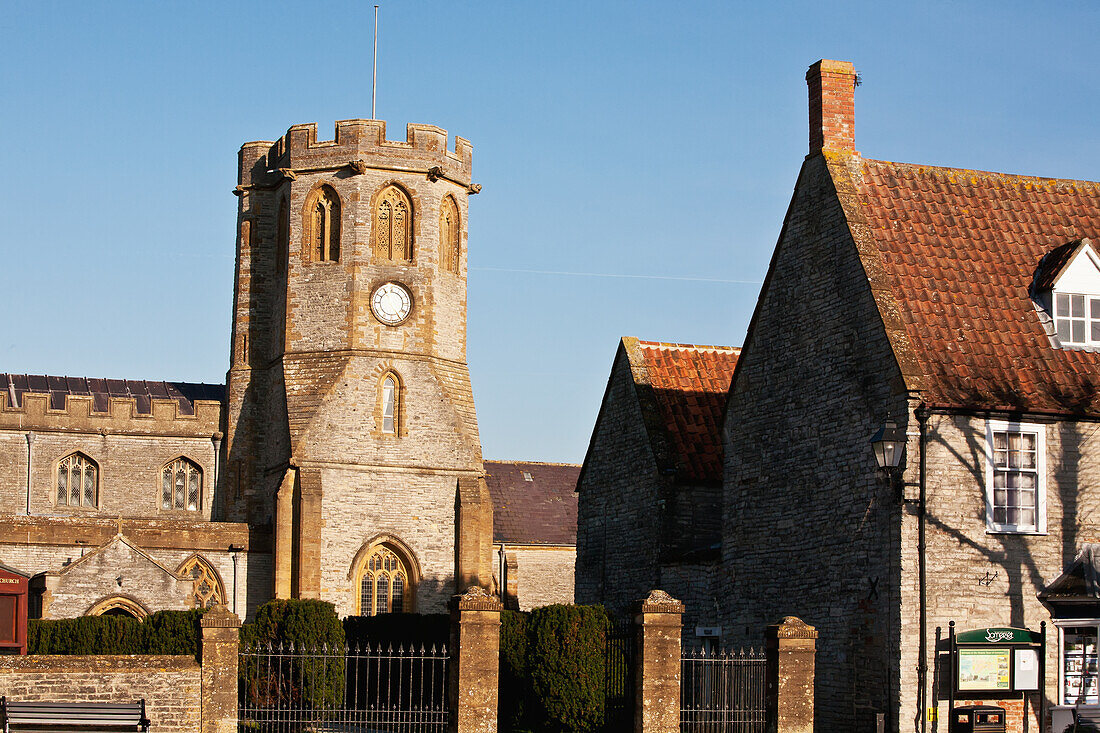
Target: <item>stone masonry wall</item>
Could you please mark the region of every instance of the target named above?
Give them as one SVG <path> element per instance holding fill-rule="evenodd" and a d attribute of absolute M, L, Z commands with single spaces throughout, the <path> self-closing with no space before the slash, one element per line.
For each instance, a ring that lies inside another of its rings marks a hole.
<path fill-rule="evenodd" d="M 23 656 L 19 657 L 0 657 L 0 694 L 15 702 L 35 701 L 50 702 L 134 702 L 144 697 L 146 704 L 146 716 L 152 721 L 150 730 L 159 733 L 197 733 L 200 727 L 201 705 L 200 666 L 192 656 Z"/>
<path fill-rule="evenodd" d="M 214 512 L 214 450 L 210 435 L 200 437 L 47 431 L 37 430 L 32 448 L 30 510 L 32 514 L 47 514 L 63 516 L 177 518 L 190 521 L 209 520 Z M 27 514 L 27 431 L 0 430 L 0 513 Z M 98 464 L 98 502 L 96 507 L 73 507 L 57 503 L 58 461 L 75 452 L 82 452 Z M 201 508 L 197 511 L 161 509 L 161 471 L 166 464 L 180 457 L 184 457 L 201 467 L 203 479 Z"/>
<path fill-rule="evenodd" d="M 1047 699 L 1058 702 L 1057 631 L 1036 596 L 1068 567 L 1084 544 L 1100 541 L 1100 443 L 1094 424 L 1064 421 L 1045 424 L 1046 468 L 1044 479 L 1048 531 L 1040 536 L 987 532 L 985 487 L 987 423 L 984 418 L 961 415 L 930 415 L 927 432 L 927 515 L 928 625 L 931 649 L 937 625 L 945 635 L 952 619 L 958 631 L 995 626 L 1027 627 L 1038 632 L 1041 621 L 1048 622 Z M 916 709 L 914 668 L 917 661 L 917 581 L 916 522 L 907 519 L 901 547 L 904 572 L 903 592 L 908 600 L 902 620 L 902 710 L 911 714 Z M 947 701 L 939 696 L 941 720 L 947 714 Z M 915 436 L 910 435 L 909 455 L 917 455 Z M 1034 714 L 1037 700 L 1029 700 L 1029 710 Z"/>
<path fill-rule="evenodd" d="M 659 579 L 661 516 L 657 509 L 662 484 L 644 426 L 629 363 L 624 349 L 620 346 L 616 353 L 608 385 L 578 486 L 578 518 L 576 584 L 576 603 L 603 604 L 616 616 L 625 615 L 633 604 L 657 586 Z"/>
<path fill-rule="evenodd" d="M 821 730 L 874 730 L 874 712 L 888 712 L 888 729 L 897 729 L 899 570 L 897 556 L 900 504 L 877 472 L 868 439 L 888 416 L 904 424 L 907 407 L 906 397 L 892 390 L 901 378 L 821 155 L 805 162 L 738 365 L 725 422 L 725 472 L 722 563 L 718 580 L 725 644 L 759 646 L 761 628 L 785 615 L 795 615 L 819 629 L 816 717 Z"/>
<path fill-rule="evenodd" d="M 574 602 L 574 573 L 577 553 L 574 547 L 509 546 L 506 551 L 508 555 L 516 557 L 518 573 L 518 598 L 521 611 L 554 604 L 570 604 Z M 499 560 L 499 554 L 494 556 Z"/>

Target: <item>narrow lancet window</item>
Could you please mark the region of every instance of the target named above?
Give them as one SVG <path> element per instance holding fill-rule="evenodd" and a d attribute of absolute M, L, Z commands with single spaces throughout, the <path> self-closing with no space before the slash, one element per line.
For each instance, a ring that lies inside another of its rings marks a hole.
<path fill-rule="evenodd" d="M 388 375 L 383 383 L 382 392 L 382 432 L 391 434 L 396 433 L 397 417 L 397 409 L 398 393 L 396 381 L 392 375 Z"/>

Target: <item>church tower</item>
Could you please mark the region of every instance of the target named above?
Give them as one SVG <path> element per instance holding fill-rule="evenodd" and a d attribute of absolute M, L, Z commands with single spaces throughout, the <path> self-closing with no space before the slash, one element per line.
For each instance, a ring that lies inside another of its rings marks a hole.
<path fill-rule="evenodd" d="M 337 121 L 334 141 L 317 141 L 316 124 L 292 126 L 278 142 L 246 142 L 239 153 L 239 220 L 231 365 L 228 378 L 224 514 L 272 535 L 274 596 L 316 598 L 333 602 L 341 615 L 444 610 L 446 597 L 471 585 L 491 583 L 491 502 L 484 482 L 481 449 L 466 358 L 467 228 L 468 197 L 480 188 L 471 182 L 471 144 L 459 137 L 449 151 L 446 132 L 433 126 L 409 124 L 405 141 L 387 141 L 382 120 Z"/>

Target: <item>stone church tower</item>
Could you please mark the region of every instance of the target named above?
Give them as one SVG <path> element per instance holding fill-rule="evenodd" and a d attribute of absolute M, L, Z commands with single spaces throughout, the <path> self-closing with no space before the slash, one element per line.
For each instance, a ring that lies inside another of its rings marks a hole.
<path fill-rule="evenodd" d="M 427 125 L 408 125 L 406 141 L 387 141 L 382 120 L 337 121 L 334 141 L 317 141 L 316 124 L 292 126 L 278 142 L 247 142 L 239 152 L 239 212 L 231 364 L 227 380 L 226 462 L 222 510 L 229 521 L 246 521 L 263 535 L 270 526 L 275 597 L 318 598 L 333 602 L 341 614 L 443 610 L 446 597 L 473 584 L 491 584 L 492 508 L 484 479 L 480 442 L 466 358 L 467 200 L 479 187 L 471 183 L 471 144 L 459 137 L 449 152 L 446 131 Z"/>

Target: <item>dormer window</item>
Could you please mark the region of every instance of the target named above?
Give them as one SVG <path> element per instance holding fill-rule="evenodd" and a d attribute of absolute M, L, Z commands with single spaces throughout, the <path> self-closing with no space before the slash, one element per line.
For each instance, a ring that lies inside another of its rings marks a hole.
<path fill-rule="evenodd" d="M 1100 297 L 1078 293 L 1054 292 L 1054 318 L 1057 338 L 1064 344 L 1071 345 L 1100 345 Z"/>
<path fill-rule="evenodd" d="M 1057 345 L 1070 348 L 1100 347 L 1100 259 L 1087 238 L 1065 244 L 1050 252 L 1040 264 L 1034 291 L 1037 303 L 1053 321 L 1053 334 Z"/>

